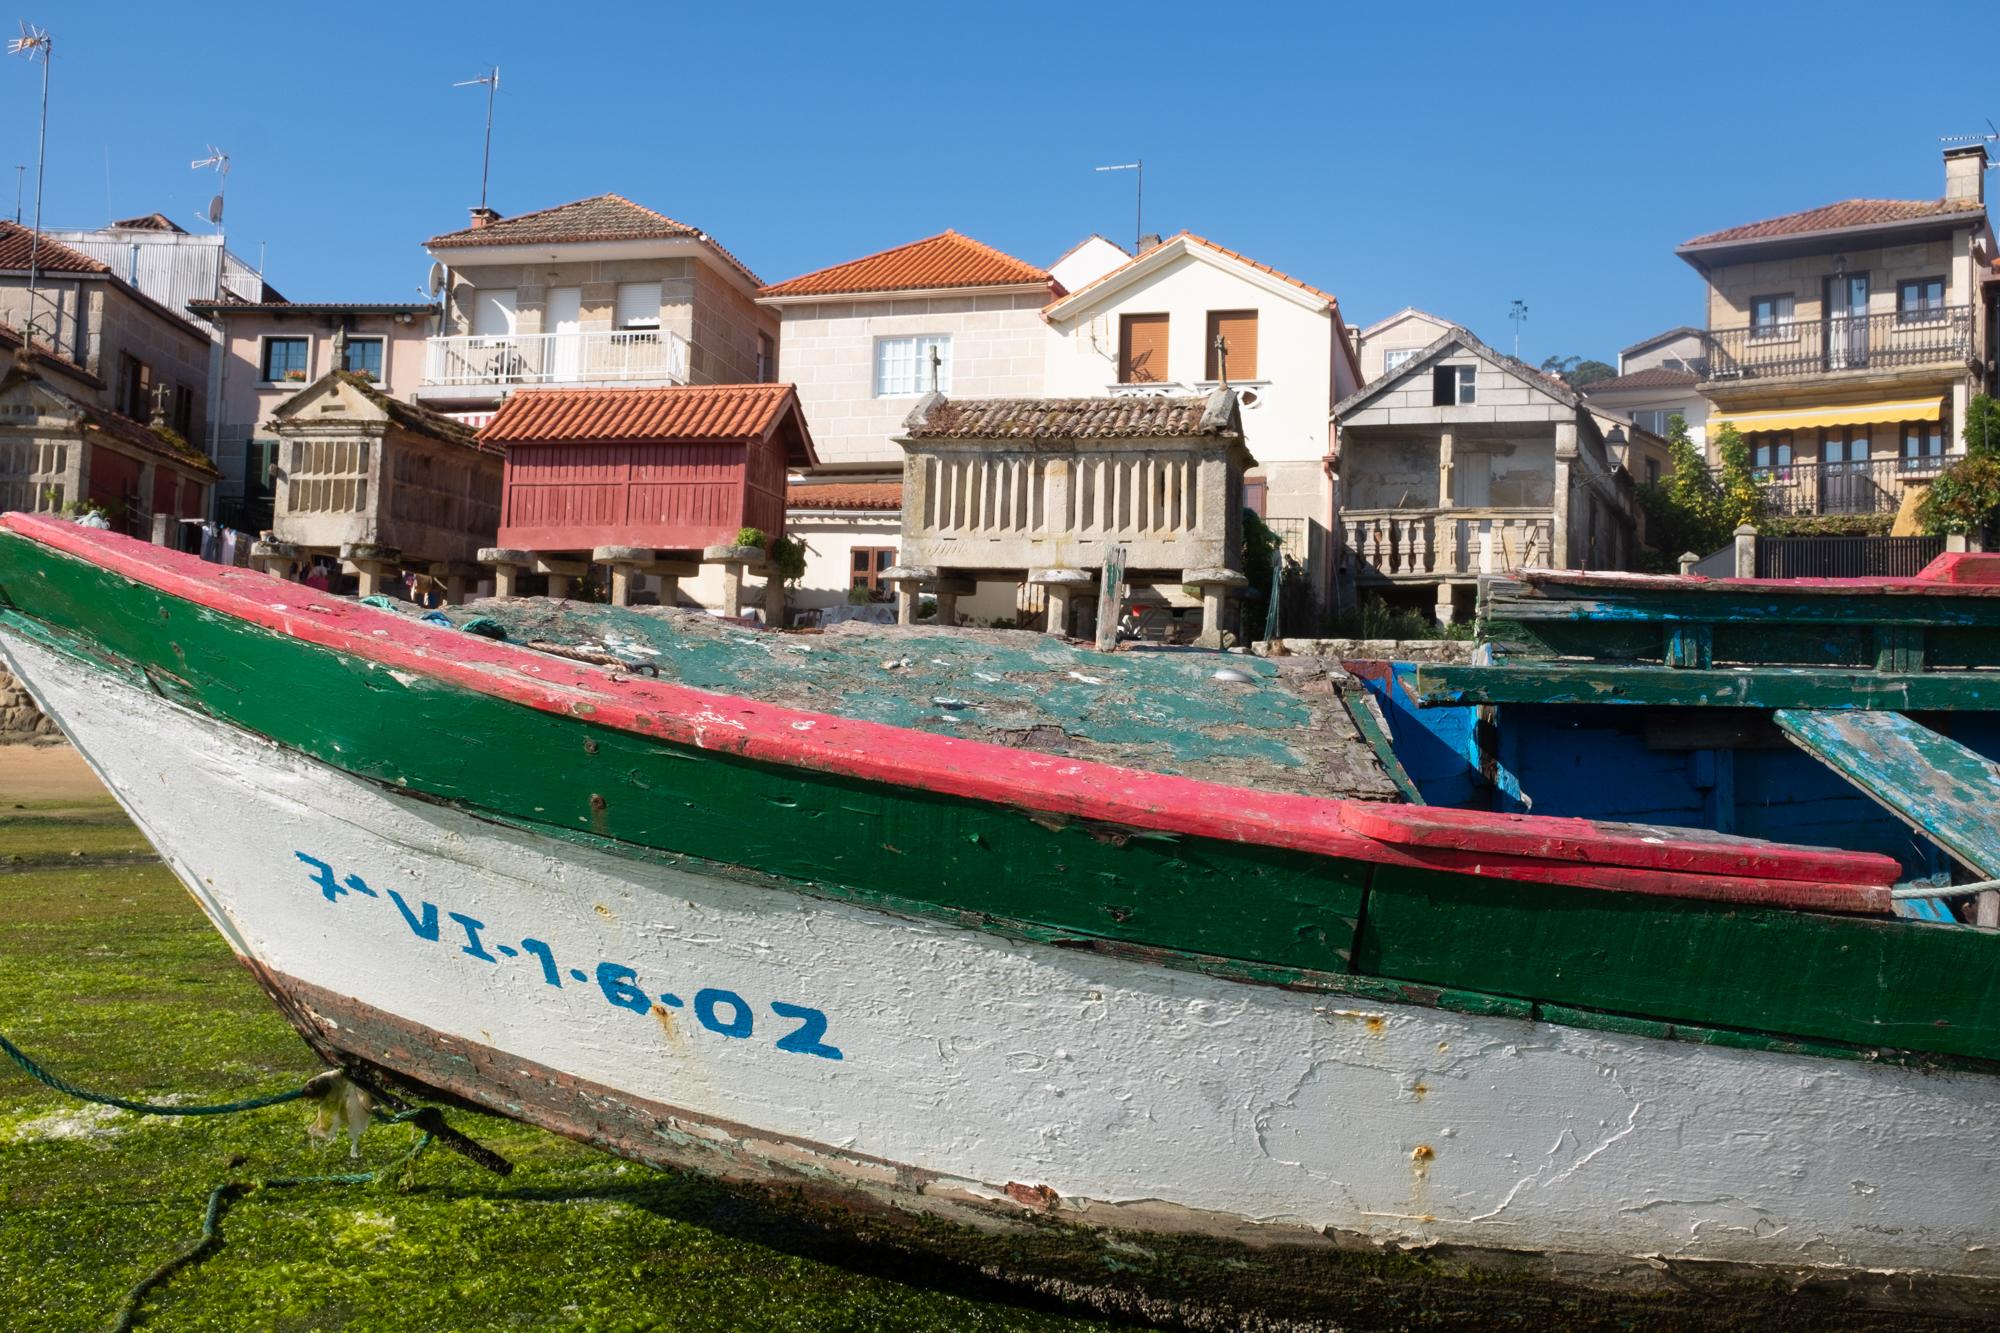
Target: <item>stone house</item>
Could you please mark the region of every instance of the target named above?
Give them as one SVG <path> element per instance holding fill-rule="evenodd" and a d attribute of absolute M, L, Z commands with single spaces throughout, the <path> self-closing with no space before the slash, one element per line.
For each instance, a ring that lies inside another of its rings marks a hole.
<path fill-rule="evenodd" d="M 1335 296 L 1190 232 L 1181 232 L 1049 305 L 1043 314 L 1047 327 L 1046 396 L 1206 395 L 1225 385 L 1238 391 L 1246 446 L 1259 465 L 1246 479 L 1244 504 L 1262 516 L 1304 568 L 1316 602 L 1330 606 L 1333 567 L 1330 409 L 1362 385 L 1360 366 Z"/>
<path fill-rule="evenodd" d="M 1696 236 L 1675 251 L 1705 279 L 1704 361 L 1696 388 L 1712 405 L 1710 438 L 1725 420 L 1743 433 L 1773 514 L 1889 514 L 1907 506 L 1963 445 L 1962 430 L 1970 397 L 1991 387 L 1989 312 L 1979 283 L 1996 250 L 1984 197 L 1985 149 L 1977 144 L 1945 149 L 1943 196 L 1924 200 L 1853 199 Z"/>
<path fill-rule="evenodd" d="M 1463 329 L 1454 329 L 1335 408 L 1342 576 L 1362 595 L 1373 591 L 1404 605 L 1433 605 L 1444 623 L 1469 610 L 1479 574 L 1531 566 L 1598 569 L 1628 569 L 1636 551 L 1640 523 L 1633 479 L 1613 458 L 1603 419 L 1569 386 L 1489 347 Z"/>
<path fill-rule="evenodd" d="M 1360 330 L 1355 336 L 1358 360 L 1363 384 L 1371 384 L 1429 346 L 1456 326 L 1452 322 L 1412 307 L 1407 307 Z"/>
<path fill-rule="evenodd" d="M 214 380 L 208 450 L 223 474 L 217 497 L 217 518 L 229 526 L 257 534 L 271 527 L 275 482 L 270 468 L 276 460 L 277 438 L 264 427 L 277 418 L 279 406 L 335 370 L 364 376 L 392 397 L 412 401 L 422 380 L 428 336 L 433 332 L 438 306 L 426 301 L 370 303 L 224 299 L 190 301 L 189 310 L 218 329 L 220 364 Z"/>
<path fill-rule="evenodd" d="M 86 401 L 137 422 L 149 422 L 163 404 L 166 426 L 184 440 L 198 442 L 206 437 L 210 336 L 207 329 L 142 292 L 102 262 L 43 235 L 37 247 L 30 229 L 0 219 L 0 323 L 31 334 L 34 342 L 87 371 L 100 383 L 90 389 Z M 40 276 L 34 292 L 30 292 L 31 251 Z"/>
<path fill-rule="evenodd" d="M 758 383 L 776 380 L 778 318 L 756 303 L 760 279 L 710 235 L 613 193 L 509 218 L 489 209 L 474 209 L 470 227 L 431 238 L 425 245 L 436 260 L 433 286 L 445 294 L 440 327 L 429 341 L 418 398 L 480 425 L 515 387 Z"/>
<path fill-rule="evenodd" d="M 781 318 L 783 363 L 809 419 L 820 460 L 815 479 L 845 483 L 843 496 L 900 494 L 904 457 L 895 439 L 915 403 L 934 388 L 946 394 L 982 397 L 1030 396 L 1042 391 L 1045 334 L 1040 311 L 1058 291 L 1048 272 L 962 234 L 949 231 L 764 287 L 759 302 Z M 813 510 L 807 575 L 794 599 L 805 609 L 842 604 L 856 584 L 884 596 L 879 571 L 897 563 L 894 550 L 884 551 L 883 511 L 871 504 L 844 525 L 828 509 Z M 966 615 L 1010 619 L 1019 613 L 1016 590 L 995 585 L 960 607 Z"/>

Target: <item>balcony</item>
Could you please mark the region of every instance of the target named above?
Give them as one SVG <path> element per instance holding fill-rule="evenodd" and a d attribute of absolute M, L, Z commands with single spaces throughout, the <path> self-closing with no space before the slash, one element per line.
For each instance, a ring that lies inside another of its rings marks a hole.
<path fill-rule="evenodd" d="M 1174 397 L 1205 396 L 1226 385 L 1219 381 L 1162 381 L 1124 382 L 1106 385 L 1107 396 L 1122 397 L 1170 396 Z M 1264 404 L 1271 382 L 1266 380 L 1239 380 L 1229 382 L 1226 387 L 1236 391 L 1240 407 L 1246 412 L 1260 408 Z"/>
<path fill-rule="evenodd" d="M 1553 514 L 1547 510 L 1347 510 L 1340 515 L 1344 543 L 1361 582 L 1431 582 L 1472 577 L 1551 563 L 1553 556 Z"/>
<path fill-rule="evenodd" d="M 1886 372 L 1965 365 L 1973 355 L 1973 311 L 1961 305 L 1916 311 L 1789 321 L 1764 327 L 1711 330 L 1704 336 L 1709 350 L 1705 382 L 1766 381 L 1845 373 Z"/>
<path fill-rule="evenodd" d="M 523 386 L 618 384 L 684 384 L 689 382 L 689 342 L 674 332 L 649 330 L 597 330 L 535 334 L 438 336 L 427 339 L 423 389 L 499 389 Z"/>
<path fill-rule="evenodd" d="M 1775 517 L 1854 514 L 1896 513 L 1909 484 L 1928 482 L 1960 455 L 1916 457 L 1882 457 L 1846 462 L 1807 461 L 1756 470 L 1753 474 L 1763 496 L 1766 513 Z"/>

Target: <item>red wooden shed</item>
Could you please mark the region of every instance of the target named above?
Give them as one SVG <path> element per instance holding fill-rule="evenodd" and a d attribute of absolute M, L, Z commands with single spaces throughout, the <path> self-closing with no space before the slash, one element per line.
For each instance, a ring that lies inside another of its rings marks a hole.
<path fill-rule="evenodd" d="M 734 542 L 740 529 L 754 526 L 772 538 L 784 532 L 786 470 L 815 464 L 813 446 L 795 389 L 789 383 L 597 389 L 525 389 L 512 394 L 480 433 L 481 442 L 506 448 L 499 546 L 546 553 L 581 552 L 608 545 L 686 552 Z"/>

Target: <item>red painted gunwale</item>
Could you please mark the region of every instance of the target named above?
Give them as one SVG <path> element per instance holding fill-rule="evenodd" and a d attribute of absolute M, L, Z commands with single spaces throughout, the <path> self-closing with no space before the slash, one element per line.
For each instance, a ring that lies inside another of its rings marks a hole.
<path fill-rule="evenodd" d="M 1224 786 L 803 711 L 627 676 L 409 619 L 248 570 L 217 565 L 118 535 L 42 515 L 0 514 L 0 528 L 170 595 L 299 640 L 549 713 L 744 758 L 1064 816 L 1388 865 L 1448 870 L 1468 875 L 1747 904 L 1885 914 L 1899 867 L 1884 856 L 1697 835 L 1653 842 L 1650 830 L 1580 821 L 1350 802 Z"/>
<path fill-rule="evenodd" d="M 1804 578 L 1794 579 L 1711 577 L 1699 575 L 1642 574 L 1616 571 L 1524 570 L 1518 575 L 1524 583 L 1588 589 L 1693 592 L 1777 592 L 1816 595 L 1848 595 L 1870 593 L 1900 596 L 1962 597 L 2000 597 L 2000 554 L 1948 552 L 1936 558 L 1913 577 Z"/>

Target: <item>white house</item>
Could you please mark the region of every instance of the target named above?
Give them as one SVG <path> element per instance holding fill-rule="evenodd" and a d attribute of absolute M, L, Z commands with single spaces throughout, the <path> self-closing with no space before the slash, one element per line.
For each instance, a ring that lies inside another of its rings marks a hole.
<path fill-rule="evenodd" d="M 894 440 L 917 401 L 933 388 L 956 397 L 1027 397 L 1041 395 L 1044 364 L 1042 308 L 1058 290 L 1048 272 L 952 230 L 762 288 L 758 302 L 780 317 L 783 373 L 796 387 L 821 459 L 816 479 L 851 483 L 837 492 L 797 491 L 789 510 L 809 546 L 808 573 L 792 600 L 800 608 L 827 607 L 845 602 L 857 584 L 886 599 L 890 592 L 875 576 L 896 563 L 893 532 L 900 505 L 883 510 L 878 497 L 899 491 L 904 454 Z M 960 612 L 978 619 L 1013 619 L 1021 609 L 1004 588 L 995 586 L 980 598 L 961 601 Z M 857 495 L 869 498 L 865 508 L 850 503 Z"/>
<path fill-rule="evenodd" d="M 1357 336 L 1357 352 L 1364 384 L 1373 383 L 1387 373 L 1393 371 L 1455 327 L 1452 322 L 1412 307 L 1406 307 L 1362 329 Z"/>
<path fill-rule="evenodd" d="M 1258 464 L 1245 481 L 1245 506 L 1260 512 L 1304 565 L 1319 603 L 1330 605 L 1332 493 L 1329 470 L 1330 408 L 1361 385 L 1360 367 L 1334 296 L 1189 232 L 1182 232 L 1076 290 L 1063 294 L 1045 310 L 1047 354 L 1042 393 L 1052 397 L 1129 394 L 1200 394 L 1225 381 L 1239 392 L 1245 445 Z"/>
<path fill-rule="evenodd" d="M 1603 408 L 1629 416 L 1638 427 L 1665 438 L 1671 416 L 1679 413 L 1686 422 L 1692 442 L 1704 452 L 1711 405 L 1697 387 L 1706 374 L 1708 359 L 1706 336 L 1702 330 L 1684 326 L 1661 332 L 1620 351 L 1618 376 L 1591 384 L 1583 390 L 1594 408 Z M 1635 478 L 1645 480 L 1639 469 L 1634 469 Z"/>

